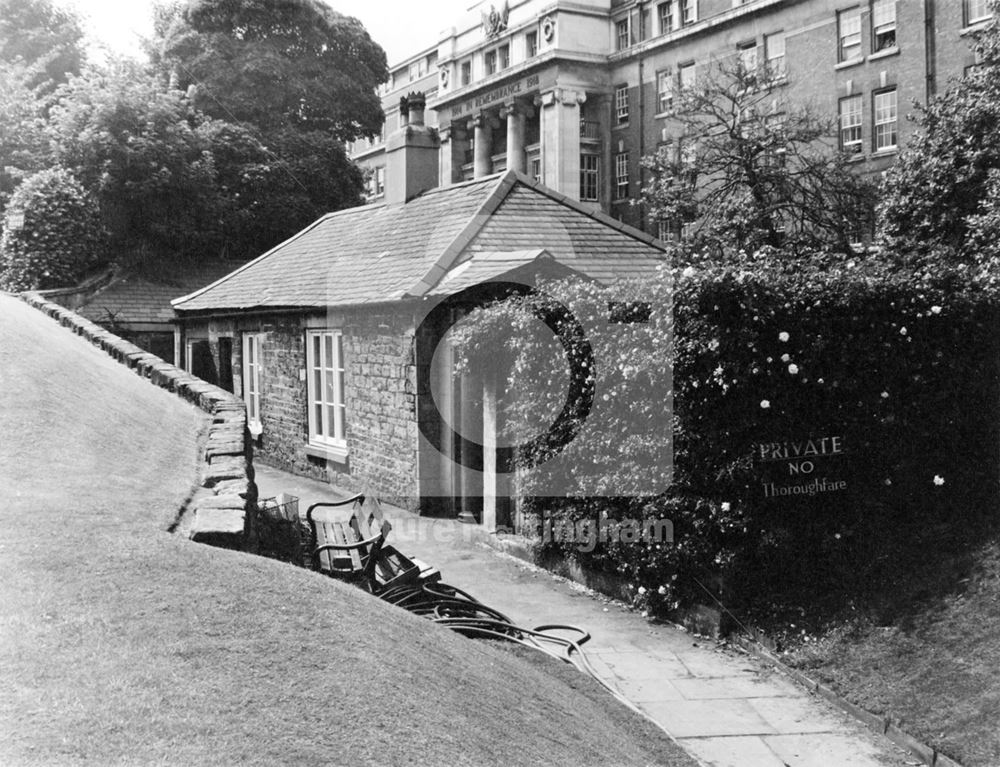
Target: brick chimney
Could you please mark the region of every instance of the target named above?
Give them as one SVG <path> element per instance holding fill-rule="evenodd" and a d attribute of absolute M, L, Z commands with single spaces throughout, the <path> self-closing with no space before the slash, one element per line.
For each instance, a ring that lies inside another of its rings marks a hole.
<path fill-rule="evenodd" d="M 387 204 L 401 204 L 424 191 L 438 186 L 438 159 L 439 139 L 436 129 L 424 125 L 426 99 L 422 92 L 412 92 L 400 100 L 400 128 L 386 138 L 385 200 Z"/>

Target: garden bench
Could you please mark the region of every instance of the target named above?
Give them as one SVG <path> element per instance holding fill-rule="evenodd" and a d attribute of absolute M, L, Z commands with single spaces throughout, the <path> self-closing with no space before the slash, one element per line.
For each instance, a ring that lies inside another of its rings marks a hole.
<path fill-rule="evenodd" d="M 314 503 L 307 509 L 306 516 L 315 544 L 312 553 L 312 567 L 319 572 L 364 586 L 374 591 L 376 566 L 386 537 L 392 526 L 385 520 L 380 506 L 376 498 L 360 494 L 340 501 Z"/>

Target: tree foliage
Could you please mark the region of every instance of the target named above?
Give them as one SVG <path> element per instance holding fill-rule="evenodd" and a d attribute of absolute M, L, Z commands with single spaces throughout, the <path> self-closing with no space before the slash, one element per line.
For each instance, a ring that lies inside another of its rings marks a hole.
<path fill-rule="evenodd" d="M 837 149 L 832 122 L 785 100 L 779 76 L 723 62 L 699 71 L 699 84 L 676 93 L 670 139 L 656 154 L 643 160 L 653 177 L 642 191 L 642 200 L 652 217 L 663 221 L 678 233 L 683 227 L 686 250 L 716 259 L 741 251 L 752 252 L 763 246 L 789 246 L 792 251 L 825 247 L 848 251 L 856 223 L 872 220 L 873 188 Z"/>
<path fill-rule="evenodd" d="M 252 125 L 268 133 L 277 128 L 327 132 L 342 142 L 376 134 L 384 119 L 376 89 L 387 77 L 385 54 L 356 19 L 343 16 L 317 0 L 191 0 L 177 13 L 163 15 L 170 22 L 160 42 L 162 65 L 180 88 L 195 86 L 195 106 L 215 118 Z"/>
<path fill-rule="evenodd" d="M 918 105 L 915 120 L 919 128 L 884 179 L 879 207 L 879 232 L 881 243 L 917 262 L 940 259 L 969 263 L 1000 255 L 996 233 L 1000 228 L 997 205 L 1000 164 L 1000 23 L 995 18 L 974 38 L 973 47 L 982 63 L 925 106 Z"/>
<path fill-rule="evenodd" d="M 183 93 L 165 89 L 152 77 L 133 64 L 119 63 L 102 70 L 94 68 L 60 88 L 46 128 L 56 161 L 70 170 L 97 198 L 116 260 L 125 262 L 213 255 L 218 248 L 220 226 L 213 149 L 207 121 L 192 110 Z"/>
<path fill-rule="evenodd" d="M 20 62 L 30 69 L 29 88 L 44 85 L 51 87 L 66 81 L 69 75 L 79 74 L 84 57 L 82 44 L 83 32 L 78 18 L 72 13 L 55 5 L 49 0 L 0 0 L 0 60 L 8 62 Z"/>
<path fill-rule="evenodd" d="M 45 110 L 47 102 L 37 86 L 33 87 L 31 71 L 24 63 L 0 61 L 0 212 L 1 214 L 11 193 L 24 178 L 50 164 L 47 140 L 44 133 Z"/>
<path fill-rule="evenodd" d="M 7 221 L 0 244 L 0 286 L 9 290 L 19 290 L 54 287 L 76 283 L 91 268 L 103 261 L 105 243 L 97 203 L 67 170 L 58 167 L 41 171 L 25 180 L 11 198 L 7 213 Z"/>

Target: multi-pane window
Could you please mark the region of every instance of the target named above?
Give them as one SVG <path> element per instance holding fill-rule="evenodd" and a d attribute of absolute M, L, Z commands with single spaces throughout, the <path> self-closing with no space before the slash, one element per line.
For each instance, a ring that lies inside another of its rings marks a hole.
<path fill-rule="evenodd" d="M 615 158 L 615 190 L 614 199 L 619 200 L 627 198 L 629 193 L 629 156 L 626 151 L 625 153 L 618 153 Z"/>
<path fill-rule="evenodd" d="M 629 19 L 627 18 L 615 23 L 616 45 L 616 50 L 623 50 L 628 48 L 630 44 L 630 26 Z"/>
<path fill-rule="evenodd" d="M 855 95 L 840 99 L 839 106 L 840 141 L 841 150 L 852 154 L 863 152 L 862 121 L 862 95 Z"/>
<path fill-rule="evenodd" d="M 872 47 L 874 52 L 890 49 L 896 47 L 896 0 L 874 0 L 872 7 Z"/>
<path fill-rule="evenodd" d="M 778 32 L 764 36 L 764 42 L 765 56 L 768 75 L 772 77 L 782 77 L 786 74 L 785 69 L 785 37 L 783 32 Z"/>
<path fill-rule="evenodd" d="M 460 63 L 460 83 L 462 86 L 466 86 L 470 84 L 472 79 L 472 63 L 469 59 Z"/>
<path fill-rule="evenodd" d="M 375 168 L 373 176 L 374 180 L 374 192 L 375 196 L 380 196 L 384 194 L 385 190 L 385 170 L 384 166 L 380 166 Z"/>
<path fill-rule="evenodd" d="M 615 93 L 615 112 L 617 124 L 621 125 L 629 122 L 629 101 L 628 86 L 624 85 L 616 88 Z"/>
<path fill-rule="evenodd" d="M 657 5 L 657 11 L 659 27 L 659 34 L 665 34 L 671 32 L 675 26 L 675 0 L 668 0 Z"/>
<path fill-rule="evenodd" d="M 695 23 L 697 17 L 697 0 L 681 0 L 681 24 L 684 26 Z"/>
<path fill-rule="evenodd" d="M 876 151 L 894 149 L 897 145 L 897 94 L 895 88 L 880 92 L 874 94 L 874 147 Z"/>
<path fill-rule="evenodd" d="M 765 152 L 765 159 L 767 164 L 774 167 L 782 167 L 785 163 L 787 148 L 787 141 L 785 132 L 786 118 L 785 113 L 776 113 L 766 117 L 764 121 L 767 141 Z"/>
<path fill-rule="evenodd" d="M 507 69 L 510 65 L 510 51 L 509 44 L 506 44 L 499 47 L 497 51 L 498 57 L 498 64 L 499 70 Z"/>
<path fill-rule="evenodd" d="M 657 73 L 657 111 L 661 113 L 670 111 L 672 107 L 673 103 L 674 84 L 672 72 L 668 70 L 664 70 Z"/>
<path fill-rule="evenodd" d="M 484 67 L 486 75 L 491 75 L 497 72 L 497 49 L 487 51 L 484 55 Z"/>
<path fill-rule="evenodd" d="M 540 158 L 536 157 L 530 160 L 529 167 L 529 174 L 534 181 L 539 182 L 541 181 L 541 162 Z"/>
<path fill-rule="evenodd" d="M 533 30 L 526 33 L 525 38 L 526 57 L 529 58 L 536 56 L 538 52 L 538 32 Z"/>
<path fill-rule="evenodd" d="M 757 49 L 755 40 L 739 44 L 737 49 L 739 66 L 744 73 L 751 74 L 755 73 L 757 68 Z"/>
<path fill-rule="evenodd" d="M 346 448 L 345 371 L 343 349 L 343 337 L 339 331 L 309 331 L 307 337 L 309 430 L 310 442 L 319 445 Z"/>
<path fill-rule="evenodd" d="M 580 156 L 580 197 L 581 201 L 598 201 L 599 176 L 599 155 L 585 154 Z"/>
<path fill-rule="evenodd" d="M 848 61 L 861 57 L 861 18 L 860 7 L 843 11 L 838 14 L 839 62 Z"/>
<path fill-rule="evenodd" d="M 964 0 L 964 12 L 966 25 L 968 25 L 989 19 L 992 16 L 988 0 Z"/>
<path fill-rule="evenodd" d="M 678 86 L 681 91 L 695 87 L 695 63 L 678 66 Z"/>
<path fill-rule="evenodd" d="M 243 398 L 246 404 L 248 423 L 251 430 L 259 434 L 261 429 L 260 393 L 261 389 L 261 334 L 248 333 L 243 335 Z"/>

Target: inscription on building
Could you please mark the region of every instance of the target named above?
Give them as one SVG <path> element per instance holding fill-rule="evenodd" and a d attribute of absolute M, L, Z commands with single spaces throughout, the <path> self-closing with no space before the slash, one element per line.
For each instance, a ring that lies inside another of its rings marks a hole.
<path fill-rule="evenodd" d="M 531 75 L 484 92 L 458 105 L 455 109 L 456 113 L 467 114 L 472 113 L 479 109 L 500 103 L 509 98 L 524 94 L 539 86 L 540 80 L 539 75 Z"/>

